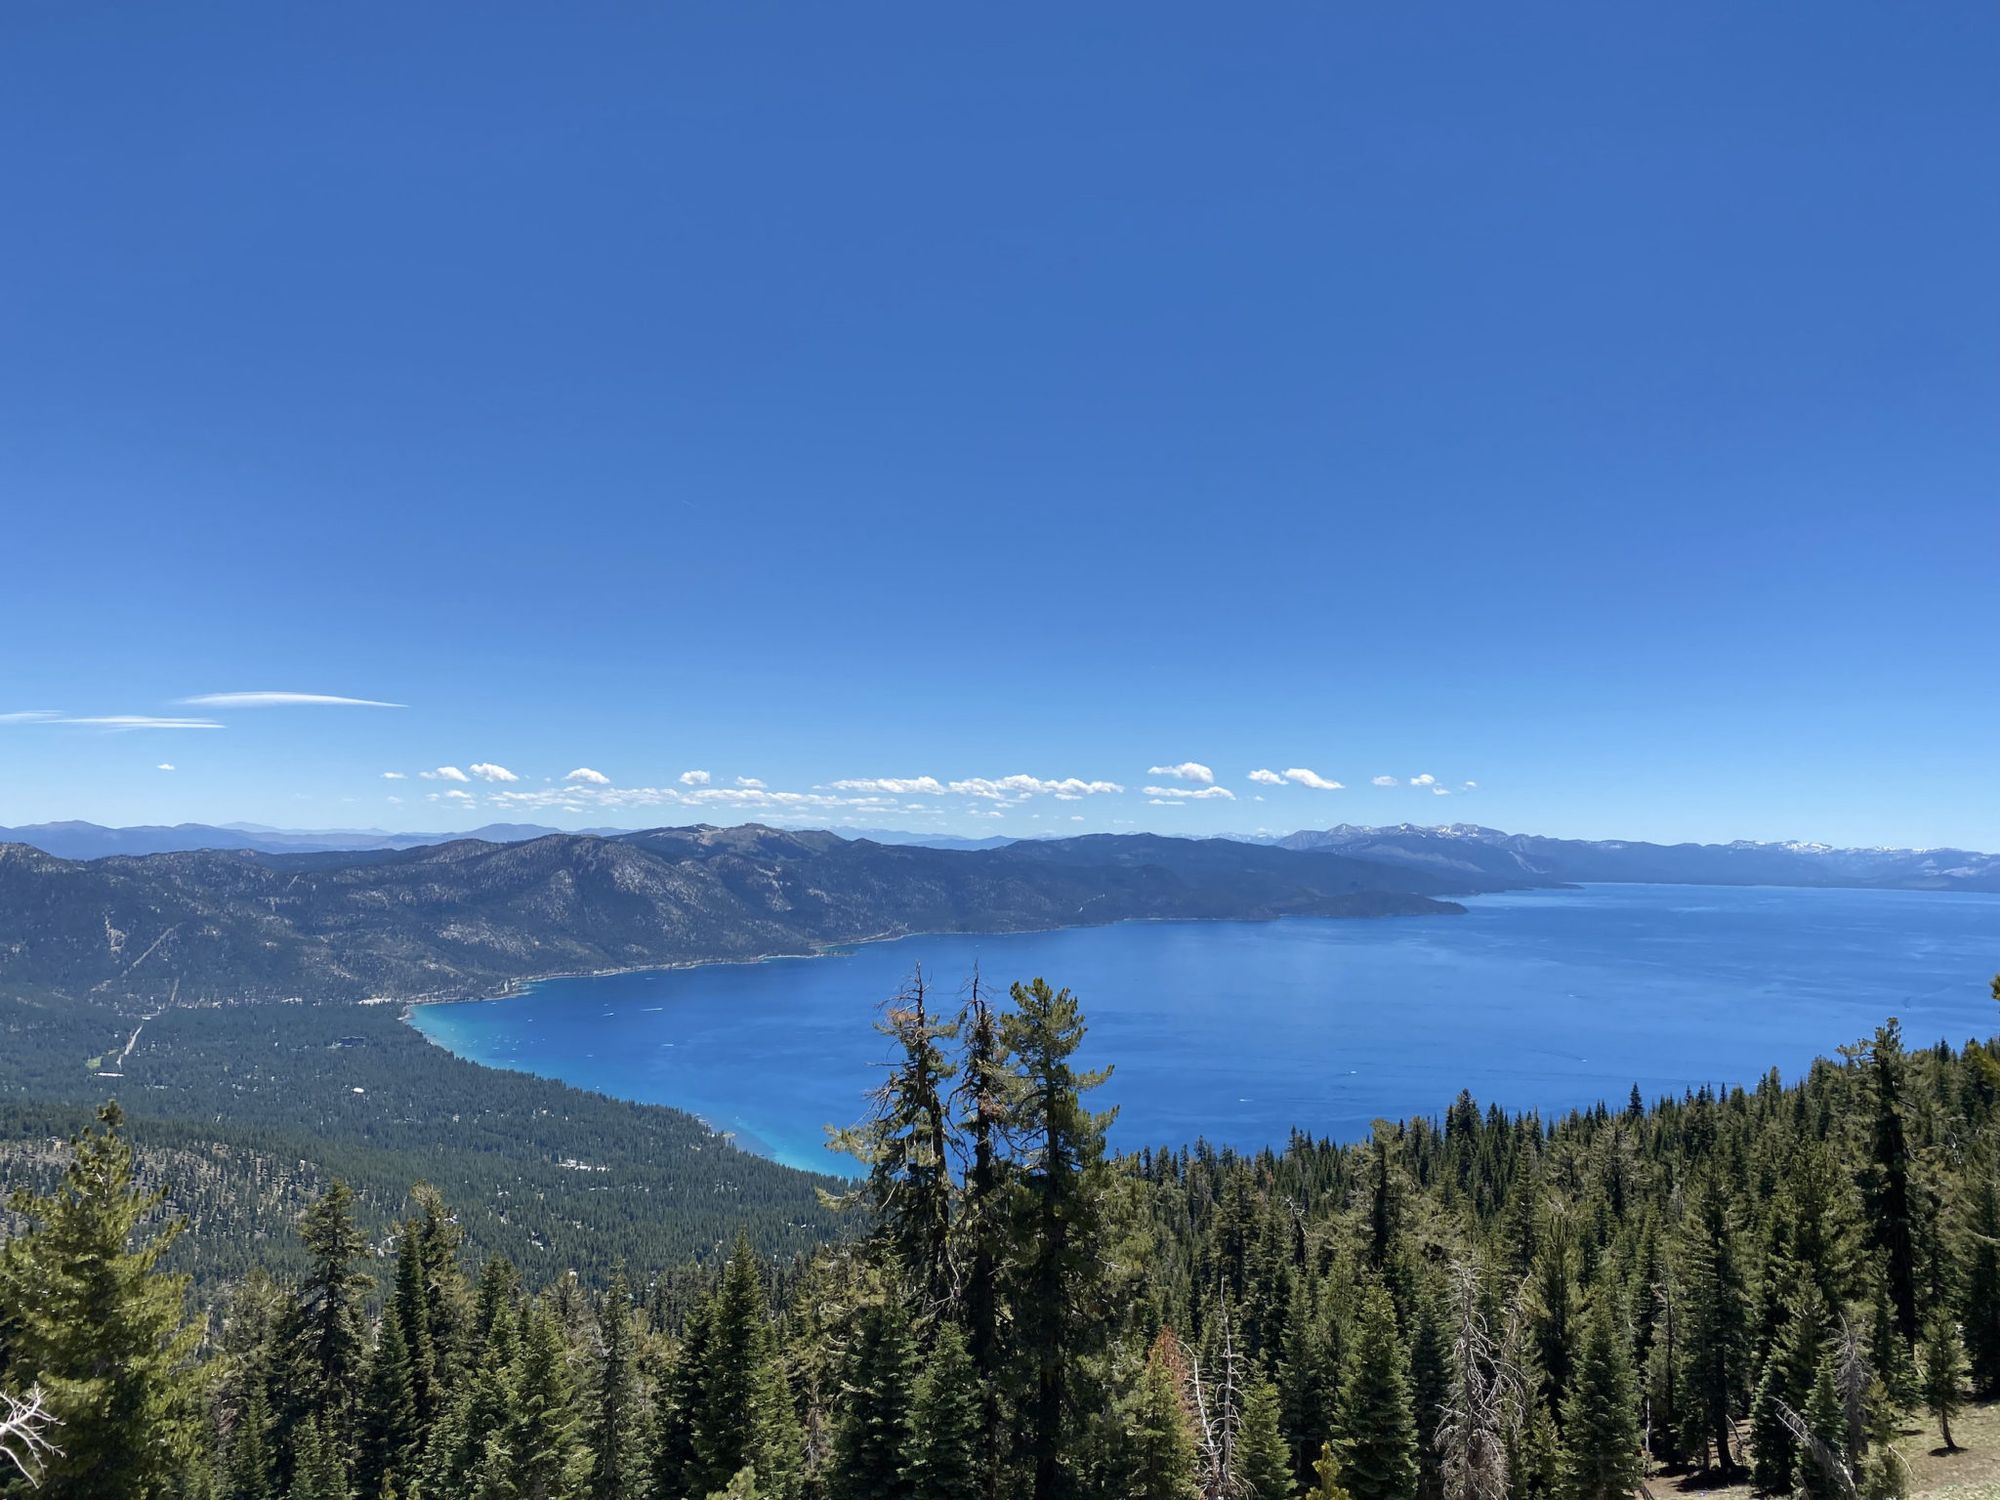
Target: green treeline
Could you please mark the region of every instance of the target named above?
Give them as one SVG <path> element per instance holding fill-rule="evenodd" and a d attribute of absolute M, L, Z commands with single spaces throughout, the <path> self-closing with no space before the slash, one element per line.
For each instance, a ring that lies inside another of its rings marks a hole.
<path fill-rule="evenodd" d="M 1281 1154 L 1185 1149 L 1109 1157 L 1076 998 L 1039 981 L 941 1012 L 919 979 L 883 1013 L 892 1064 L 863 1124 L 836 1139 L 862 1166 L 844 1202 L 858 1234 L 781 1261 L 740 1242 L 720 1265 L 628 1268 L 596 1288 L 573 1273 L 533 1282 L 502 1257 L 469 1267 L 462 1226 L 437 1191 L 420 1186 L 392 1235 L 370 1244 L 338 1183 L 301 1214 L 283 1278 L 252 1270 L 201 1315 L 163 1265 L 176 1224 L 134 1181 L 117 1109 L 80 1137 L 60 1185 L 12 1204 L 27 1229 L 0 1248 L 0 1392 L 40 1392 L 48 1413 L 40 1494 L 243 1500 L 701 1500 L 715 1496 L 818 1500 L 1512 1500 L 1627 1497 L 1648 1463 L 1748 1476 L 1760 1491 L 1828 1500 L 1901 1494 L 1900 1424 L 1925 1411 L 1946 1447 L 1962 1401 L 2000 1395 L 2000 1061 L 1979 1046 L 1906 1051 L 1894 1022 L 1801 1082 L 1579 1112 L 1552 1124 L 1458 1099 L 1442 1120 L 1378 1125 L 1370 1141 L 1340 1146 L 1297 1134 Z"/>

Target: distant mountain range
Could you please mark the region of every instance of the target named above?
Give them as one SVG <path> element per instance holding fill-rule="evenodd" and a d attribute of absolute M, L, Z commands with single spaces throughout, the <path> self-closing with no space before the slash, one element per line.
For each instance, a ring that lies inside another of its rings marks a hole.
<path fill-rule="evenodd" d="M 291 830 L 246 823 L 107 826 L 85 821 L 60 821 L 0 829 L 0 842 L 22 843 L 65 859 L 93 859 L 115 855 L 138 855 L 199 850 L 250 850 L 269 853 L 406 849 L 466 839 L 497 843 L 521 842 L 560 833 L 582 833 L 612 838 L 635 830 L 604 827 L 574 830 L 524 823 L 495 823 L 460 832 L 393 832 L 376 829 Z M 868 829 L 836 831 L 845 839 L 866 839 L 883 844 L 958 849 L 1001 848 L 1018 840 L 1006 836 L 970 837 L 947 834 Z"/>
<path fill-rule="evenodd" d="M 1302 851 L 1336 852 L 1361 860 L 1463 880 L 1523 881 L 1534 884 L 1617 882 L 2000 891 L 2000 855 L 1953 849 L 1849 849 L 1811 843 L 1662 844 L 1623 840 L 1569 840 L 1507 833 L 1471 824 L 1374 826 L 1344 825 L 1283 835 L 1225 835 L 1227 841 Z M 465 839 L 505 845 L 576 832 L 529 824 L 490 824 L 463 833 L 366 830 L 286 830 L 251 824 L 107 827 L 87 822 L 56 822 L 0 830 L 0 843 L 21 843 L 68 860 L 198 850 L 245 850 L 269 853 L 406 850 Z M 834 831 L 840 840 L 961 851 L 994 850 L 1025 842 L 1069 842 L 869 829 Z M 609 839 L 630 836 L 630 830 L 599 828 L 580 832 Z"/>
<path fill-rule="evenodd" d="M 469 838 L 498 843 L 517 842 L 565 831 L 533 824 L 490 824 L 465 832 L 390 832 L 372 829 L 288 830 L 243 823 L 223 825 L 185 824 L 109 827 L 85 821 L 62 821 L 0 829 L 0 843 L 22 843 L 65 859 L 93 859 L 115 855 L 137 855 L 198 850 L 250 850 L 269 853 L 333 850 L 405 849 Z M 592 829 L 588 833 L 617 834 L 628 830 Z"/>
<path fill-rule="evenodd" d="M 1508 833 L 1469 824 L 1372 828 L 1346 824 L 1256 842 L 1299 851 L 1335 852 L 1370 862 L 1451 878 L 1522 879 L 1539 883 L 1644 883 L 1876 888 L 2000 892 L 2000 856 L 1957 849 L 1852 849 L 1809 843 L 1662 844 L 1619 840 L 1569 840 Z"/>
<path fill-rule="evenodd" d="M 66 861 L 21 843 L 0 844 L 0 992 L 85 995 L 126 1002 L 470 995 L 533 975 L 813 952 L 828 945 L 923 931 L 1010 932 L 1129 920 L 1431 914 L 1461 910 L 1440 896 L 1548 883 L 1533 877 L 1433 871 L 1358 859 L 1333 850 L 1298 851 L 1226 841 L 1106 834 L 971 850 L 901 846 L 751 825 L 730 830 L 705 826 L 600 836 L 560 833 L 504 844 L 462 838 L 421 848 L 296 852 L 215 849 Z"/>

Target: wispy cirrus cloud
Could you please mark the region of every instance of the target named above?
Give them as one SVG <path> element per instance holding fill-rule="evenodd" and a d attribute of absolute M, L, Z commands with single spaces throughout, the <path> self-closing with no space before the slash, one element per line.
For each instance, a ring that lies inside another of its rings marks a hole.
<path fill-rule="evenodd" d="M 611 784 L 611 778 L 600 772 L 589 767 L 579 767 L 566 774 L 564 781 L 572 783 L 580 783 L 598 786 L 607 786 Z"/>
<path fill-rule="evenodd" d="M 520 777 L 506 767 L 490 762 L 472 763 L 469 769 L 472 775 L 484 781 L 498 783 L 511 783 L 518 782 Z"/>
<path fill-rule="evenodd" d="M 219 721 L 207 718 L 139 714 L 77 715 L 58 710 L 37 709 L 12 711 L 0 715 L 0 724 L 40 724 L 88 726 L 110 731 L 220 729 L 224 727 Z"/>
<path fill-rule="evenodd" d="M 1215 778 L 1213 770 L 1209 766 L 1189 760 L 1178 764 L 1158 765 L 1149 768 L 1147 774 L 1154 777 L 1165 777 L 1203 784 L 1212 784 Z"/>
<path fill-rule="evenodd" d="M 46 722 L 97 727 L 112 731 L 165 730 L 218 730 L 224 727 L 220 722 L 203 718 L 139 715 L 101 715 L 97 716 L 62 716 Z"/>
<path fill-rule="evenodd" d="M 202 694 L 176 700 L 180 705 L 216 708 L 250 708 L 296 706 L 329 706 L 387 708 L 404 708 L 406 704 L 337 695 L 281 691 L 238 691 Z"/>
<path fill-rule="evenodd" d="M 1155 805 L 1176 805 L 1183 802 L 1214 799 L 1235 800 L 1235 794 L 1227 788 L 1217 785 L 1194 787 L 1174 787 L 1151 785 L 1142 788 L 1142 793 Z"/>
<path fill-rule="evenodd" d="M 1288 768 L 1283 774 L 1286 780 L 1294 784 L 1318 790 L 1339 790 L 1344 788 L 1342 783 L 1321 776 L 1311 769 L 1299 767 Z"/>

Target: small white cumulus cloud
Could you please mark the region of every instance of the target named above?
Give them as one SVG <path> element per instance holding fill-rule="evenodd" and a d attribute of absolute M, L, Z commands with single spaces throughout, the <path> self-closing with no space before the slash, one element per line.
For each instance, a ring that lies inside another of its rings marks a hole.
<path fill-rule="evenodd" d="M 1475 780 L 1468 780 L 1462 783 L 1462 790 L 1471 791 L 1478 789 L 1479 783 Z"/>
<path fill-rule="evenodd" d="M 164 772 L 170 772 L 176 770 L 175 764 L 163 762 L 158 764 L 157 769 Z"/>
<path fill-rule="evenodd" d="M 1371 780 L 1371 784 L 1377 787 L 1397 787 L 1400 783 L 1397 777 L 1387 774 L 1374 776 Z"/>
<path fill-rule="evenodd" d="M 464 783 L 470 780 L 465 771 L 451 764 L 419 773 L 423 780 L 444 780 Z"/>
<path fill-rule="evenodd" d="M 931 796 L 958 795 L 993 801 L 1019 801 L 1036 795 L 1048 795 L 1060 800 L 1075 800 L 1094 795 L 1121 793 L 1125 787 L 1114 782 L 1073 777 L 1050 779 L 1019 774 L 995 778 L 976 777 L 945 782 L 934 776 L 847 778 L 830 783 L 828 790 L 874 792 L 898 796 L 922 794 Z"/>
<path fill-rule="evenodd" d="M 472 775 L 489 782 L 506 783 L 518 782 L 519 777 L 506 767 L 493 763 L 473 763 L 470 768 Z"/>
<path fill-rule="evenodd" d="M 476 800 L 471 793 L 461 790 L 453 789 L 447 791 L 443 794 L 446 799 L 461 802 L 471 802 Z"/>
<path fill-rule="evenodd" d="M 392 780 L 402 780 L 407 779 L 404 772 L 391 770 L 382 772 L 381 779 Z"/>
<path fill-rule="evenodd" d="M 1189 760 L 1178 764 L 1158 765 L 1149 768 L 1147 774 L 1156 777 L 1165 777 L 1203 784 L 1211 784 L 1214 780 L 1214 772 L 1209 766 Z"/>
<path fill-rule="evenodd" d="M 1423 773 L 1409 779 L 1411 786 L 1430 786 L 1436 783 L 1436 778 L 1428 773 Z"/>
<path fill-rule="evenodd" d="M 689 770 L 684 772 L 679 776 L 678 781 L 685 786 L 705 786 L 709 784 L 712 778 L 709 772 L 705 770 Z"/>
<path fill-rule="evenodd" d="M 1284 784 L 1285 778 L 1277 772 L 1266 768 L 1260 768 L 1251 772 L 1248 779 L 1253 783 L 1276 786 Z"/>
<path fill-rule="evenodd" d="M 1452 795 L 1451 789 L 1441 785 L 1433 785 L 1429 788 L 1433 795 L 1442 796 L 1447 796 Z"/>
<path fill-rule="evenodd" d="M 1287 769 L 1284 773 L 1285 779 L 1295 784 L 1318 790 L 1334 790 L 1343 789 L 1343 783 L 1325 778 L 1308 768 L 1295 767 Z"/>
<path fill-rule="evenodd" d="M 565 782 L 582 783 L 598 786 L 609 786 L 610 778 L 597 770 L 587 767 L 579 767 L 566 774 Z"/>
<path fill-rule="evenodd" d="M 765 790 L 767 785 L 763 780 L 753 777 L 738 776 L 734 779 L 737 787 L 755 790 Z"/>
<path fill-rule="evenodd" d="M 1169 805 L 1186 801 L 1216 799 L 1235 800 L 1235 793 L 1224 787 L 1211 785 L 1196 788 L 1190 787 L 1145 786 L 1141 792 L 1156 804 Z"/>

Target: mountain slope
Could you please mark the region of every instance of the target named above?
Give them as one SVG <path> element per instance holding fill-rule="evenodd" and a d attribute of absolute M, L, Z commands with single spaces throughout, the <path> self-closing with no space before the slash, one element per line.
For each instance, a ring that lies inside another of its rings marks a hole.
<path fill-rule="evenodd" d="M 1658 844 L 1641 841 L 1568 840 L 1506 833 L 1469 824 L 1429 827 L 1406 824 L 1383 829 L 1343 825 L 1324 830 L 1299 832 L 1276 841 L 1276 846 L 1297 851 L 1334 852 L 1375 863 L 1442 876 L 1493 881 L 1736 884 L 2000 892 L 2000 856 L 1956 849 L 1844 849 L 1809 843 Z"/>
<path fill-rule="evenodd" d="M 1383 915 L 1455 911 L 1435 896 L 1527 884 L 1391 867 L 1338 854 L 1144 836 L 1101 836 L 967 851 L 881 845 L 822 833 L 751 827 L 658 829 L 611 838 L 562 834 L 507 845 L 465 840 L 411 850 L 283 855 L 205 851 L 67 862 L 21 845 L 0 845 L 0 991 L 90 994 L 136 1002 L 470 994 L 536 974 L 813 951 L 826 944 L 919 931 L 1016 931 L 1141 918 L 1265 918 L 1286 915 Z"/>

